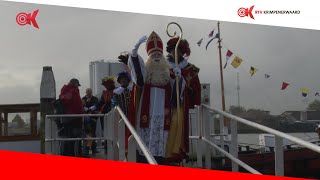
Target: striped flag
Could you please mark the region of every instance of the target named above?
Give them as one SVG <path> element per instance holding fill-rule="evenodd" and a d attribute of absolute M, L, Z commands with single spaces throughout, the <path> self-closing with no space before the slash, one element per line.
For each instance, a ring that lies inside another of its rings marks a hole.
<path fill-rule="evenodd" d="M 224 70 L 226 68 L 227 64 L 228 61 L 233 54 L 229 49 L 226 54 L 226 62 L 224 66 Z"/>
<path fill-rule="evenodd" d="M 235 69 L 239 67 L 243 60 L 237 56 L 233 59 L 233 60 L 231 64 Z"/>
<path fill-rule="evenodd" d="M 268 79 L 270 76 L 271 75 L 265 74 L 265 78 Z"/>
<path fill-rule="evenodd" d="M 199 47 L 200 47 L 203 40 L 203 39 L 204 38 L 200 39 L 197 43 Z"/>
<path fill-rule="evenodd" d="M 208 37 L 211 38 L 213 36 L 214 32 L 215 29 L 214 29 L 209 33 Z"/>
<path fill-rule="evenodd" d="M 219 33 L 217 33 L 214 38 L 220 38 L 220 37 Z"/>
<path fill-rule="evenodd" d="M 251 66 L 250 71 L 250 75 L 253 76 L 257 71 L 257 69 Z"/>
<path fill-rule="evenodd" d="M 309 91 L 308 89 L 301 88 L 302 96 L 305 97 L 308 95 Z"/>
<path fill-rule="evenodd" d="M 289 84 L 285 82 L 284 83 L 283 81 L 281 90 L 285 90 L 288 86 Z"/>

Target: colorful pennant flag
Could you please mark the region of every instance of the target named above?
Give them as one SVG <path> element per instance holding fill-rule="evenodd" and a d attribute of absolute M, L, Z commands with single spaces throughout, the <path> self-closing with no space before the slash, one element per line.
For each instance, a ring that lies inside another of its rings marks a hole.
<path fill-rule="evenodd" d="M 212 42 L 214 38 L 213 38 L 207 43 L 206 47 L 206 51 L 208 46 L 211 42 Z"/>
<path fill-rule="evenodd" d="M 288 86 L 289 84 L 285 82 L 284 83 L 283 81 L 281 90 L 285 90 Z"/>
<path fill-rule="evenodd" d="M 301 88 L 302 96 L 305 97 L 308 95 L 309 91 L 308 89 Z"/>
<path fill-rule="evenodd" d="M 219 33 L 217 33 L 214 38 L 220 38 L 220 37 Z"/>
<path fill-rule="evenodd" d="M 219 38 L 219 34 L 218 33 L 207 43 L 206 48 L 207 51 L 207 48 L 212 41 L 217 38 Z"/>
<path fill-rule="evenodd" d="M 226 62 L 224 66 L 224 70 L 226 68 L 227 64 L 228 61 L 233 54 L 229 49 L 226 54 Z"/>
<path fill-rule="evenodd" d="M 271 75 L 265 74 L 265 78 L 268 79 L 270 76 Z"/>
<path fill-rule="evenodd" d="M 257 71 L 257 69 L 251 66 L 250 71 L 251 72 L 249 72 L 252 77 Z"/>
<path fill-rule="evenodd" d="M 200 39 L 197 43 L 199 47 L 200 47 L 203 40 L 203 39 L 204 38 Z"/>
<path fill-rule="evenodd" d="M 243 60 L 237 56 L 236 56 L 233 60 L 231 64 L 235 69 L 238 67 L 239 67 Z"/>
<path fill-rule="evenodd" d="M 208 37 L 211 38 L 213 36 L 214 32 L 215 29 L 214 29 L 209 33 Z"/>

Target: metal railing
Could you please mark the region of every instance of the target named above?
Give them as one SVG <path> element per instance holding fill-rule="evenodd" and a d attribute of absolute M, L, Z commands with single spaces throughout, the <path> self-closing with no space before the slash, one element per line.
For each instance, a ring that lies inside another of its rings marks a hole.
<path fill-rule="evenodd" d="M 72 141 L 95 140 L 104 140 L 107 145 L 107 160 L 118 160 L 123 161 L 136 162 L 136 156 L 137 146 L 141 150 L 143 154 L 146 158 L 149 164 L 157 164 L 157 163 L 129 121 L 120 108 L 117 106 L 111 110 L 108 114 L 79 114 L 57 115 L 46 115 L 45 132 L 45 146 L 46 154 L 57 154 L 57 147 L 56 142 L 67 141 Z M 78 138 L 64 138 L 58 137 L 58 130 L 54 122 L 55 118 L 74 118 L 76 117 L 81 118 L 83 123 L 85 117 L 103 117 L 104 124 L 103 131 L 103 137 L 85 138 L 86 137 Z M 125 128 L 127 127 L 131 134 L 128 140 L 128 150 L 126 156 L 125 145 Z"/>
<path fill-rule="evenodd" d="M 295 137 L 273 129 L 256 123 L 236 116 L 230 114 L 220 110 L 215 109 L 209 106 L 203 104 L 198 107 L 197 112 L 198 116 L 199 136 L 190 136 L 191 139 L 200 139 L 199 143 L 204 142 L 210 147 L 212 147 L 229 158 L 232 162 L 232 171 L 239 171 L 239 165 L 250 172 L 257 174 L 261 174 L 245 163 L 238 159 L 238 143 L 237 124 L 238 122 L 246 125 L 263 131 L 275 135 L 275 175 L 280 176 L 284 176 L 284 160 L 283 143 L 283 139 L 286 139 L 301 146 L 314 151 L 320 154 L 320 147 L 314 144 L 305 141 Z M 215 142 L 210 141 L 209 123 L 209 119 L 208 117 L 209 111 L 220 115 L 220 146 L 221 147 L 217 146 Z M 230 118 L 231 141 L 230 154 L 221 148 L 219 148 L 224 147 L 225 135 L 228 133 L 225 133 L 225 129 L 221 127 L 223 123 L 225 117 Z M 210 165 L 211 156 L 210 151 L 208 152 L 206 151 L 205 157 L 205 161 L 208 169 Z M 201 156 L 201 161 L 198 159 L 198 164 L 202 167 L 202 153 L 197 151 L 197 159 Z"/>

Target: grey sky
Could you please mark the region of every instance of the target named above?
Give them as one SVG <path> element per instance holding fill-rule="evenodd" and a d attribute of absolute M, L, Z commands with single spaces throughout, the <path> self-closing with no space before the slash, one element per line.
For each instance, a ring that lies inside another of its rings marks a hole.
<path fill-rule="evenodd" d="M 208 38 L 204 40 L 200 49 L 196 44 L 199 39 L 206 37 L 213 28 L 217 25 L 216 21 L 201 20 L 106 11 L 19 3 L 9 2 L 0 2 L 0 17 L 2 24 L 0 30 L 0 98 L 1 104 L 25 103 L 34 103 L 39 102 L 39 88 L 43 66 L 52 66 L 54 71 L 58 93 L 63 84 L 73 77 L 79 78 L 82 85 L 80 95 L 84 95 L 85 88 L 89 86 L 89 62 L 102 59 L 114 61 L 121 51 L 130 50 L 139 38 L 144 35 L 148 35 L 155 30 L 166 44 L 169 38 L 165 31 L 167 24 L 173 21 L 179 23 L 183 29 L 184 35 L 191 45 L 191 56 L 189 61 L 200 68 L 200 78 L 203 83 L 211 83 L 211 102 L 214 107 L 221 108 L 220 85 L 220 76 L 217 44 L 214 39 L 207 52 L 205 48 Z M 287 110 L 301 110 L 306 108 L 307 104 L 315 99 L 314 91 L 320 90 L 318 76 L 320 64 L 319 31 L 224 22 L 221 22 L 221 34 L 224 44 L 232 51 L 241 57 L 245 62 L 241 68 L 235 69 L 229 64 L 224 71 L 226 102 L 227 106 L 237 105 L 236 86 L 236 75 L 239 70 L 240 76 L 241 88 L 240 92 L 241 104 L 247 108 L 257 108 L 269 110 L 275 115 Z M 14 19 L 19 12 L 32 12 L 39 8 L 37 19 L 40 29 L 36 29 L 32 26 L 19 26 Z M 313 90 L 308 98 L 302 98 L 299 88 L 305 88 Z M 250 78 L 248 72 L 251 65 L 259 69 L 257 74 Z M 285 92 L 280 91 L 282 80 L 291 84 Z M 142 56 L 146 57 L 144 44 L 142 45 L 139 52 Z M 226 49 L 222 48 L 222 56 L 224 65 Z M 264 79 L 264 73 L 271 74 L 270 79 Z"/>

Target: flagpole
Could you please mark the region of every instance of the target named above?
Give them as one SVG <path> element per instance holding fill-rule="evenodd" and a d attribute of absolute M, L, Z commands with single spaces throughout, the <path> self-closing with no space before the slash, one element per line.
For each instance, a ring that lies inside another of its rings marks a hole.
<path fill-rule="evenodd" d="M 222 62 L 221 47 L 222 49 L 221 42 L 221 36 L 220 27 L 220 23 L 218 20 L 218 35 L 219 33 L 218 40 L 218 44 L 219 54 L 220 68 L 221 88 L 222 104 L 222 110 L 225 111 L 225 103 L 224 86 L 223 73 Z M 224 126 L 227 127 L 227 121 L 225 117 L 224 118 Z"/>
<path fill-rule="evenodd" d="M 239 72 L 237 74 L 237 94 L 238 98 L 237 96 L 238 100 L 238 107 L 240 110 L 240 85 Z"/>

